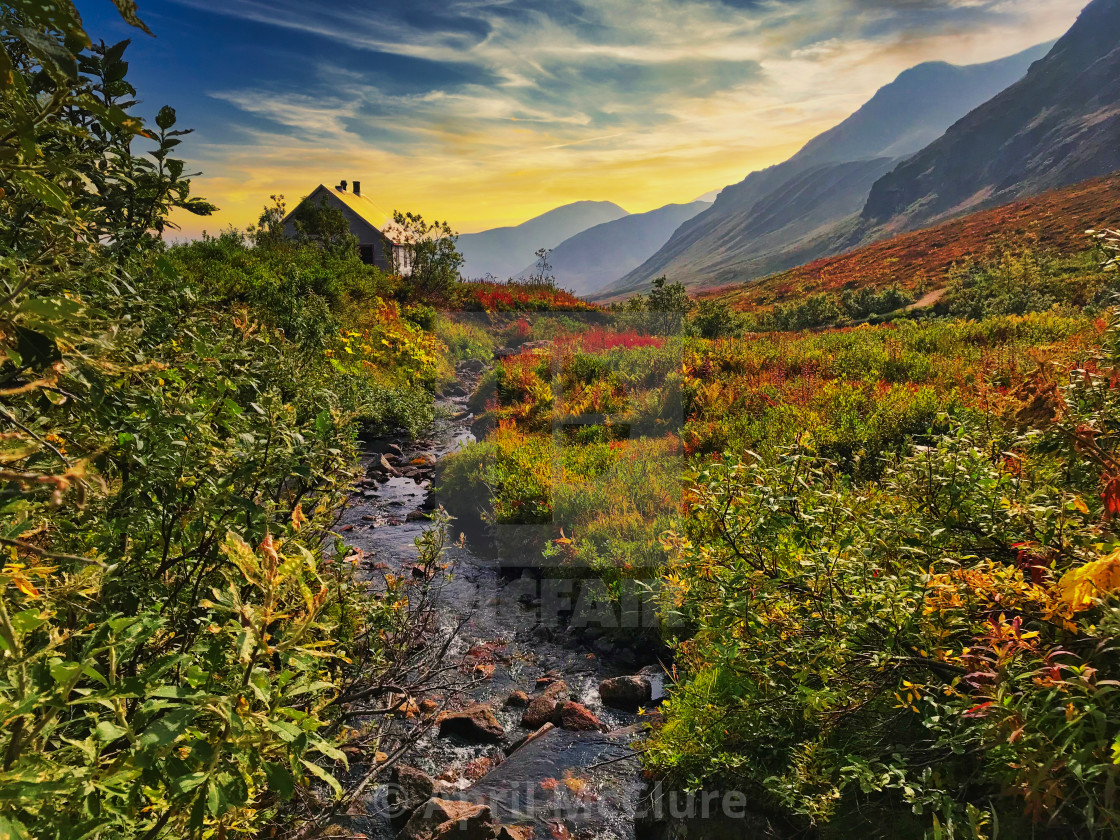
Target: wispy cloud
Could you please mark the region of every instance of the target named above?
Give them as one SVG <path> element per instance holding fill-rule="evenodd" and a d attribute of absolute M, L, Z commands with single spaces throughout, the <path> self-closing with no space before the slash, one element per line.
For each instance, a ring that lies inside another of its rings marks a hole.
<path fill-rule="evenodd" d="M 181 4 L 253 25 L 263 37 L 278 30 L 299 35 L 308 47 L 290 56 L 294 71 L 286 78 L 247 78 L 209 90 L 209 95 L 255 119 L 246 144 L 208 142 L 195 149 L 232 220 L 244 223 L 250 202 L 279 189 L 296 195 L 322 180 L 360 176 L 384 203 L 440 215 L 467 229 L 520 219 L 567 200 L 607 197 L 635 210 L 690 198 L 783 158 L 820 130 L 835 124 L 903 69 L 924 60 L 941 59 L 963 63 L 994 59 L 1060 34 L 1072 21 L 1082 0 L 578 0 L 562 3 L 543 0 L 394 0 L 376 4 L 341 2 L 311 4 L 294 0 L 177 0 Z M 363 55 L 404 62 L 399 70 L 369 71 Z"/>

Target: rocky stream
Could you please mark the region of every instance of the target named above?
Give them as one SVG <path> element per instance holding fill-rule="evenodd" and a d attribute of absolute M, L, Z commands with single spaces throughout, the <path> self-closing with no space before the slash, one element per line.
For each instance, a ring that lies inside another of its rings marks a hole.
<path fill-rule="evenodd" d="M 660 668 L 653 650 L 646 656 L 604 637 L 601 627 L 574 628 L 550 615 L 541 598 L 541 581 L 532 558 L 501 558 L 483 534 L 444 549 L 452 571 L 433 596 L 444 633 L 458 632 L 451 651 L 481 676 L 393 771 L 390 783 L 370 791 L 361 813 L 347 819 L 349 830 L 375 838 L 435 838 L 441 823 L 454 819 L 455 830 L 447 836 L 629 840 L 635 836 L 634 815 L 642 789 L 639 760 L 631 745 L 643 727 L 638 706 L 652 707 L 661 692 Z M 361 551 L 367 563 L 385 564 L 396 573 L 407 577 L 417 556 L 415 541 L 431 524 L 427 515 L 440 504 L 431 486 L 439 459 L 473 438 L 465 402 L 482 366 L 460 364 L 456 383 L 439 399 L 437 420 L 422 438 L 368 440 L 365 454 L 368 478 L 350 499 L 339 525 L 346 542 Z"/>

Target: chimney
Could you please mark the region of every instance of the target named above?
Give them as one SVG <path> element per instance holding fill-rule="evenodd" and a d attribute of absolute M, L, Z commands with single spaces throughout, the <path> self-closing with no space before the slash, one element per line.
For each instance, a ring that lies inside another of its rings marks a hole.
<path fill-rule="evenodd" d="M 353 191 L 354 195 L 359 196 L 361 195 L 361 186 L 360 181 L 355 180 L 353 183 Z"/>
<path fill-rule="evenodd" d="M 347 188 L 347 180 L 342 180 L 337 188 L 340 191 L 345 192 Z"/>

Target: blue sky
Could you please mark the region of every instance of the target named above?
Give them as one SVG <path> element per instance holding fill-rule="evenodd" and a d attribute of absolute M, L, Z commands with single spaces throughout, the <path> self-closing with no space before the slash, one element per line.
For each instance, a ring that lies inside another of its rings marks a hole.
<path fill-rule="evenodd" d="M 307 2 L 298 0 L 140 0 L 140 14 L 157 38 L 128 28 L 107 0 L 79 0 L 88 32 L 109 42 L 130 36 L 131 78 L 151 114 L 164 103 L 177 107 L 182 125 L 197 129 L 182 147 L 193 168 L 202 172 L 195 189 L 223 208 L 214 220 L 183 219 L 185 233 L 251 223 L 272 192 L 296 200 L 321 182 L 357 179 L 383 209 L 408 209 L 449 220 L 462 232 L 517 222 L 557 205 L 581 199 L 612 200 L 635 212 L 694 198 L 787 157 L 809 138 L 844 118 L 906 67 L 934 58 L 963 64 L 995 59 L 1060 35 L 1073 21 L 1084 0 L 413 0 Z"/>

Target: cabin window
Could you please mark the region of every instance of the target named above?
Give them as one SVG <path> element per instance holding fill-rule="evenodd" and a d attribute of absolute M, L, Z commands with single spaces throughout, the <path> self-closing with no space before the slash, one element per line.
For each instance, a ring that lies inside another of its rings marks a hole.
<path fill-rule="evenodd" d="M 359 245 L 359 254 L 362 262 L 371 265 L 375 263 L 374 245 Z"/>

